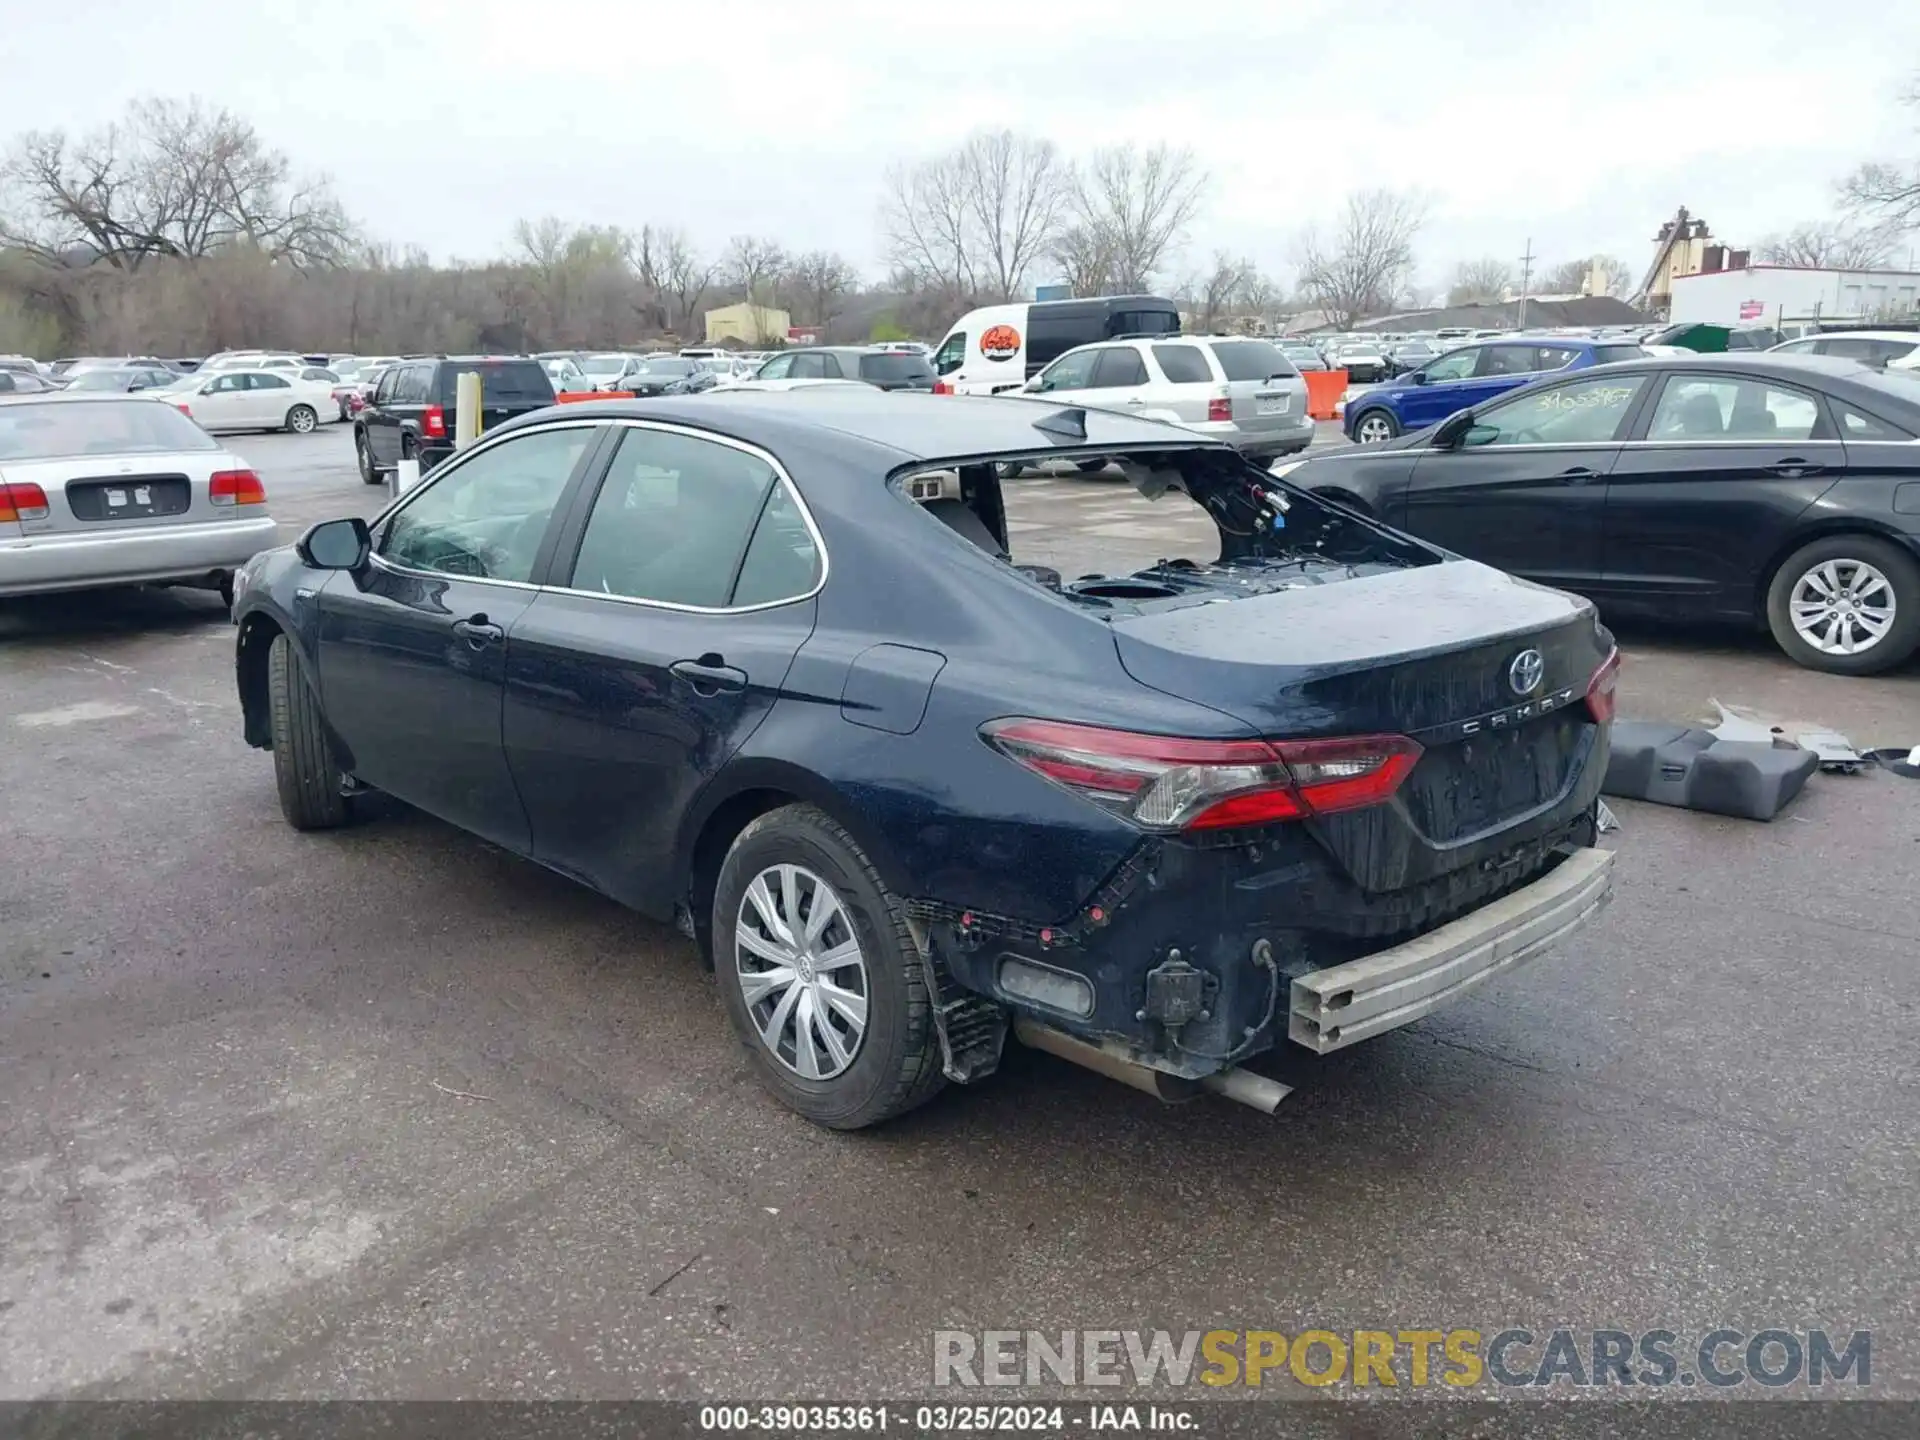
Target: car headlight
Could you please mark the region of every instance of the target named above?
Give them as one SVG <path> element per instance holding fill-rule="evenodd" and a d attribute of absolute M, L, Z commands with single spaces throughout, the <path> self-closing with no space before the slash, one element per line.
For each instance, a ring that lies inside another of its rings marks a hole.
<path fill-rule="evenodd" d="M 1269 467 L 1269 473 L 1277 478 L 1283 478 L 1307 463 L 1305 459 L 1293 459 L 1277 461 Z"/>

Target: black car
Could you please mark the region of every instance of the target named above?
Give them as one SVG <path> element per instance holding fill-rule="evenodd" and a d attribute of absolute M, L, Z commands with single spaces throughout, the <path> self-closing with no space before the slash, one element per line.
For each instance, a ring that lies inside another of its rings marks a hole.
<path fill-rule="evenodd" d="M 1900 665 L 1920 642 L 1920 374 L 1837 359 L 1776 354 L 1691 356 L 1603 365 L 1538 382 L 1400 439 L 1284 467 L 1290 480 L 1464 555 L 1593 598 L 1608 616 L 1765 625 L 1789 656 L 1810 668 L 1859 676 Z"/>
<path fill-rule="evenodd" d="M 636 368 L 617 381 L 617 389 L 633 396 L 646 397 L 663 395 L 701 372 L 703 368 L 697 360 L 676 356 L 662 355 L 641 358 Z"/>
<path fill-rule="evenodd" d="M 826 1126 L 868 1125 L 996 1068 L 1006 1031 L 1173 1099 L 1212 1089 L 1265 1105 L 1282 1089 L 1238 1063 L 1283 1041 L 1323 1054 L 1417 1018 L 1586 922 L 1607 898 L 1612 855 L 1593 847 L 1617 660 L 1591 604 L 1435 550 L 1274 479 L 1222 443 L 1149 420 L 1029 399 L 949 400 L 825 384 L 809 390 L 590 402 L 507 422 L 376 516 L 329 521 L 251 562 L 236 581 L 237 679 L 247 741 L 272 752 L 282 809 L 297 829 L 338 826 L 376 788 L 660 919 L 680 918 L 717 971 L 718 991 L 755 1067 L 781 1100 Z M 1068 579 L 1014 555 L 998 467 L 1051 458 L 1107 460 L 1145 494 L 1210 515 L 1218 548 L 1135 572 Z"/>
<path fill-rule="evenodd" d="M 482 379 L 482 433 L 521 415 L 554 405 L 555 393 L 548 373 L 537 359 L 518 357 L 438 357 L 411 357 L 386 369 L 354 420 L 354 439 L 360 475 L 367 484 L 379 483 L 402 459 L 417 459 L 424 474 L 454 450 L 457 377 L 464 373 L 478 373 Z"/>
<path fill-rule="evenodd" d="M 770 358 L 754 373 L 754 379 L 841 379 L 862 381 L 884 390 L 914 390 L 932 392 L 937 376 L 930 361 L 922 354 L 873 348 L 818 346 L 792 350 Z"/>

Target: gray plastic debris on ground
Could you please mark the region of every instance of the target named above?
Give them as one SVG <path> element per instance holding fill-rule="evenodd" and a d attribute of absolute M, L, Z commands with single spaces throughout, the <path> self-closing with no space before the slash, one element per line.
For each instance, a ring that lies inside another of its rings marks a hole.
<path fill-rule="evenodd" d="M 1760 727 L 1765 739 L 1725 739 L 1713 731 L 1657 722 L 1619 721 L 1613 726 L 1611 755 L 1602 789 L 1608 795 L 1751 819 L 1770 820 L 1796 796 L 1819 765 L 1818 755 Z"/>
<path fill-rule="evenodd" d="M 1834 731 L 1801 731 L 1794 737 L 1801 746 L 1814 751 L 1818 758 L 1820 768 L 1824 771 L 1850 774 L 1858 772 L 1866 762 L 1863 756 L 1846 737 Z"/>
<path fill-rule="evenodd" d="M 1920 779 L 1920 746 L 1915 746 L 1910 751 L 1899 747 L 1876 749 L 1868 752 L 1868 756 L 1883 769 L 1902 778 Z"/>
<path fill-rule="evenodd" d="M 1622 828 L 1616 814 L 1605 804 L 1604 800 L 1596 801 L 1596 824 L 1598 832 L 1603 834 L 1617 831 Z"/>

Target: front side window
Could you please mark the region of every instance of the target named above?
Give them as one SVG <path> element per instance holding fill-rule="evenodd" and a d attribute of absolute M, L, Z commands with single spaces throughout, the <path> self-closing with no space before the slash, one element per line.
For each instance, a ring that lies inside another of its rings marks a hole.
<path fill-rule="evenodd" d="M 630 428 L 624 432 L 587 524 L 569 583 L 573 590 L 710 610 L 727 607 L 764 506 L 779 477 L 771 465 L 756 455 L 712 440 L 670 432 Z M 769 556 L 760 568 L 778 570 Z"/>
<path fill-rule="evenodd" d="M 819 379 L 830 378 L 827 366 L 827 357 L 816 353 L 803 353 L 794 357 L 789 376 L 798 379 Z"/>
<path fill-rule="evenodd" d="M 1430 364 L 1423 371 L 1429 381 L 1434 383 L 1461 380 L 1472 376 L 1480 353 L 1476 348 L 1453 351 Z"/>
<path fill-rule="evenodd" d="M 1647 437 L 1656 441 L 1715 440 L 1810 440 L 1819 420 L 1818 407 L 1810 395 L 1757 381 L 1730 377 L 1672 378 L 1656 404 Z"/>
<path fill-rule="evenodd" d="M 964 363 L 968 338 L 965 332 L 954 332 L 945 339 L 933 358 L 933 364 L 937 374 L 946 375 L 958 369 Z"/>
<path fill-rule="evenodd" d="M 468 577 L 527 583 L 557 500 L 595 433 L 592 426 L 576 425 L 523 433 L 477 451 L 439 471 L 420 493 L 389 519 L 380 542 L 380 554 L 392 563 L 415 569 Z"/>
<path fill-rule="evenodd" d="M 397 382 L 397 370 L 390 368 L 380 372 L 371 402 L 377 405 L 383 405 L 391 402 Z"/>
<path fill-rule="evenodd" d="M 1041 391 L 1074 390 L 1086 388 L 1090 384 L 1094 366 L 1103 351 L 1091 348 L 1072 352 L 1059 358 L 1038 377 L 1035 389 Z"/>
<path fill-rule="evenodd" d="M 1611 442 L 1646 379 L 1641 376 L 1598 378 L 1532 391 L 1479 412 L 1462 442 L 1465 448 L 1495 447 L 1526 444 L 1582 444 Z"/>
<path fill-rule="evenodd" d="M 203 393 L 212 394 L 222 394 L 239 392 L 246 388 L 248 378 L 243 374 L 232 374 L 218 377 Z"/>

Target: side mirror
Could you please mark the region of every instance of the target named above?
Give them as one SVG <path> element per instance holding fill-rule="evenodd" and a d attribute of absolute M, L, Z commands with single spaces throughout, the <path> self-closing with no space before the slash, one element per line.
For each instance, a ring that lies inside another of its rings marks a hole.
<path fill-rule="evenodd" d="M 1435 448 L 1451 449 L 1460 445 L 1474 426 L 1475 418 L 1472 410 L 1462 410 L 1446 418 L 1435 429 L 1432 442 Z"/>
<path fill-rule="evenodd" d="M 353 517 L 315 523 L 296 542 L 295 551 L 306 564 L 316 569 L 335 570 L 357 570 L 365 564 L 371 549 L 371 533 L 364 519 Z"/>
<path fill-rule="evenodd" d="M 1424 369 L 1413 371 L 1408 377 L 1413 384 L 1420 385 L 1424 385 L 1429 383 L 1429 378 Z"/>

